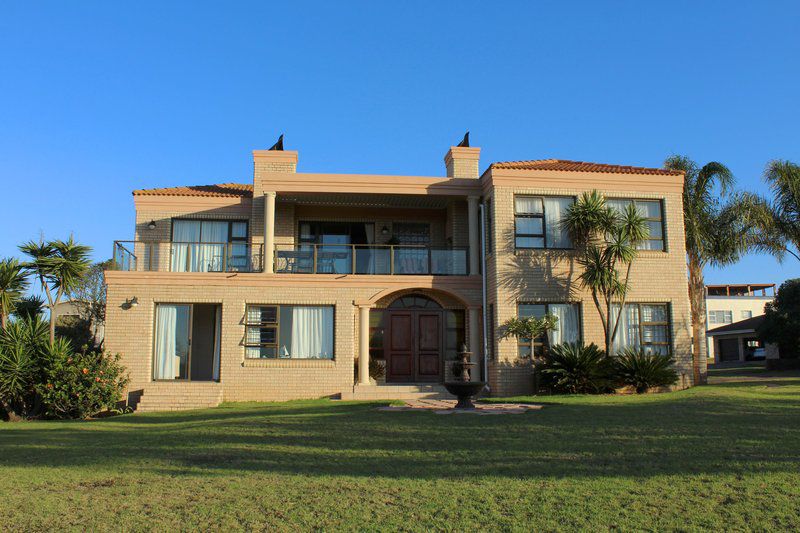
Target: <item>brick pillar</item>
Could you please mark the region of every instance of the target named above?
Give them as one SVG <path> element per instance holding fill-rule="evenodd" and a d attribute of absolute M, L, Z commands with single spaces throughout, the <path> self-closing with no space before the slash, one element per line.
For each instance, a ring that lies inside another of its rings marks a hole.
<path fill-rule="evenodd" d="M 478 207 L 479 199 L 477 196 L 468 196 L 468 220 L 469 252 L 469 275 L 478 275 L 480 272 L 479 266 L 480 252 L 480 246 L 478 225 L 479 211 Z"/>
<path fill-rule="evenodd" d="M 363 305 L 359 307 L 359 351 L 358 374 L 358 385 L 369 385 L 370 381 L 369 370 L 369 315 L 370 307 Z"/>
<path fill-rule="evenodd" d="M 264 192 L 264 199 L 265 206 L 264 211 L 264 263 L 263 272 L 266 274 L 274 274 L 274 246 L 275 224 L 275 206 L 276 192 Z"/>
<path fill-rule="evenodd" d="M 472 380 L 478 382 L 482 366 L 481 363 L 482 360 L 483 348 L 481 340 L 481 323 L 480 319 L 481 307 L 471 307 L 468 309 L 469 341 L 469 349 L 472 353 L 472 363 L 477 363 L 477 366 L 473 367 Z"/>

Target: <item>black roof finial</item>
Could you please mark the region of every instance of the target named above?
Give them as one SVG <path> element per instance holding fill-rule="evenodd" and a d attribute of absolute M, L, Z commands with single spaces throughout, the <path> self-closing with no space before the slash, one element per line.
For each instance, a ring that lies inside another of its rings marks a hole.
<path fill-rule="evenodd" d="M 284 136 L 285 135 L 281 134 L 277 141 L 273 146 L 269 148 L 269 151 L 284 151 L 284 147 L 283 142 Z"/>
<path fill-rule="evenodd" d="M 468 147 L 470 146 L 469 141 L 469 131 L 467 131 L 464 136 L 464 137 L 461 142 L 456 146 L 460 147 Z"/>

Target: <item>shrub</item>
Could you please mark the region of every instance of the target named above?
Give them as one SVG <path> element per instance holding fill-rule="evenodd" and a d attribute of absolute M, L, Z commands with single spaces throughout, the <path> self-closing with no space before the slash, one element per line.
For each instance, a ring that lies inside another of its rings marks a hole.
<path fill-rule="evenodd" d="M 634 387 L 637 393 L 644 393 L 650 388 L 674 385 L 678 380 L 678 375 L 673 367 L 674 361 L 671 356 L 655 354 L 648 354 L 640 349 L 626 348 L 620 352 L 614 360 L 614 375 L 622 384 Z"/>
<path fill-rule="evenodd" d="M 45 380 L 38 385 L 37 389 L 42 398 L 46 416 L 58 418 L 87 418 L 107 410 L 113 410 L 121 399 L 123 391 L 128 382 L 128 378 L 119 362 L 119 355 L 111 355 L 97 352 L 79 353 L 72 352 L 69 340 L 58 338 L 50 351 L 51 363 Z"/>
<path fill-rule="evenodd" d="M 603 350 L 593 343 L 587 346 L 580 343 L 564 343 L 552 347 L 545 356 L 543 361 L 538 367 L 544 384 L 557 392 L 572 393 L 599 393 L 611 390 L 611 372 L 612 368 L 608 358 Z"/>
<path fill-rule="evenodd" d="M 781 284 L 773 302 L 766 303 L 764 319 L 758 331 L 759 335 L 764 342 L 777 344 L 780 359 L 797 359 L 800 355 L 800 279 L 790 279 Z"/>
<path fill-rule="evenodd" d="M 0 406 L 11 420 L 15 420 L 36 414 L 41 404 L 36 393 L 36 384 L 41 382 L 49 361 L 46 350 L 48 343 L 48 325 L 39 317 L 14 320 L 8 323 L 5 331 L 0 330 Z"/>

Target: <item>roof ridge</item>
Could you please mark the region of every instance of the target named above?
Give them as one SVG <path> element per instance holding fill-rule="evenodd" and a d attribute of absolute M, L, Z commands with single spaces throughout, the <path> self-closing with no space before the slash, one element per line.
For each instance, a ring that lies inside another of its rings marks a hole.
<path fill-rule="evenodd" d="M 211 197 L 252 197 L 253 185 L 245 183 L 225 182 L 227 183 L 202 185 L 177 186 L 160 188 L 138 189 L 131 192 L 135 196 L 188 196 Z"/>
<path fill-rule="evenodd" d="M 539 159 L 493 162 L 489 167 L 499 169 L 532 170 L 567 171 L 617 173 L 671 175 L 682 175 L 682 171 L 671 170 L 660 168 L 590 162 L 550 158 L 552 159 Z"/>

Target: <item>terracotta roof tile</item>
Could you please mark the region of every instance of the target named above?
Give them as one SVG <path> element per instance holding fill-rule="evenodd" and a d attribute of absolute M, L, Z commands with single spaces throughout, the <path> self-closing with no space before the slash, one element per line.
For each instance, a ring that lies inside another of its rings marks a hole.
<path fill-rule="evenodd" d="M 228 183 L 223 184 L 188 186 L 184 186 L 164 188 L 133 190 L 133 196 L 181 196 L 204 197 L 252 197 L 253 193 L 252 185 L 248 184 Z"/>
<path fill-rule="evenodd" d="M 500 162 L 491 163 L 491 169 L 536 170 L 590 172 L 636 174 L 663 175 L 681 175 L 683 172 L 663 169 L 640 167 L 594 163 L 555 159 L 547 159 L 543 160 L 535 160 Z"/>

